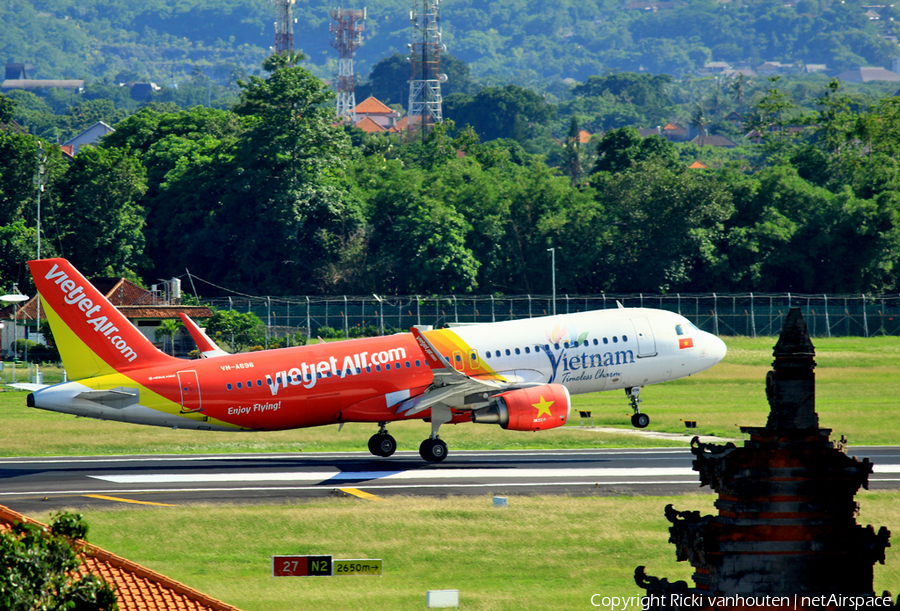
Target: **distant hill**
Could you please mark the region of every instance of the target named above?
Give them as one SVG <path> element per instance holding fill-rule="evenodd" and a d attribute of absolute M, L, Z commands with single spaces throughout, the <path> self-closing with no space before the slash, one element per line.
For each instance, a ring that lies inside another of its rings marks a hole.
<path fill-rule="evenodd" d="M 473 80 L 485 84 L 514 83 L 525 87 L 567 78 L 579 80 L 613 71 L 646 71 L 679 77 L 715 60 L 754 66 L 765 61 L 816 63 L 837 71 L 864 65 L 888 67 L 893 56 L 898 55 L 897 39 L 900 7 L 886 6 L 870 10 L 858 0 L 756 0 L 664 2 L 592 0 L 525 1 L 447 0 L 441 3 L 441 24 L 448 51 L 471 66 Z M 222 83 L 257 69 L 274 41 L 274 7 L 265 0 L 218 0 L 214 3 L 195 0 L 147 0 L 129 3 L 122 0 L 8 0 L 0 4 L 0 60 L 33 64 L 35 77 L 120 81 L 151 80 L 164 83 L 200 72 Z M 360 6 L 344 4 L 345 8 L 367 8 L 365 44 L 357 53 L 357 72 L 364 77 L 376 62 L 394 53 L 405 53 L 410 34 L 410 0 L 361 0 Z M 336 3 L 313 0 L 294 4 L 295 48 L 307 53 L 312 71 L 326 78 L 336 72 L 337 52 L 331 47 L 330 12 Z"/>

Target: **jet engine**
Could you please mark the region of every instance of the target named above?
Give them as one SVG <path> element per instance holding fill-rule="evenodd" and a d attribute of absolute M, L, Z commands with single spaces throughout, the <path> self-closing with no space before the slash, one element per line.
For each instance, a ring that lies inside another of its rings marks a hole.
<path fill-rule="evenodd" d="M 537 431 L 563 426 L 567 421 L 571 408 L 571 399 L 568 391 L 564 386 L 557 384 L 547 384 L 503 392 L 492 397 L 490 406 L 473 411 L 473 421 L 478 423 L 499 424 L 503 429 L 525 431 Z"/>

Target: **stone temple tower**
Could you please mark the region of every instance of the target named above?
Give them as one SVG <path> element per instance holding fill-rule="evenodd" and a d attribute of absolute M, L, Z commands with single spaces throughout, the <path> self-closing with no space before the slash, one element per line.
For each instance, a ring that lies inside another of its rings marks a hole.
<path fill-rule="evenodd" d="M 774 350 L 773 370 L 766 376 L 766 393 L 771 410 L 765 427 L 741 427 L 751 437 L 743 446 L 703 444 L 696 438 L 692 441 L 693 469 L 699 472 L 701 485 L 710 485 L 719 495 L 715 505 L 719 514 L 702 516 L 697 512 L 680 512 L 666 506 L 666 516 L 671 523 L 670 542 L 675 544 L 678 561 L 688 560 L 695 569 L 693 585 L 647 576 L 641 566 L 634 575 L 655 609 L 743 609 L 747 598 L 789 597 L 796 609 L 844 608 L 842 597 L 873 597 L 873 563 L 883 562 L 890 534 L 886 528 L 862 527 L 855 522 L 859 507 L 853 497 L 860 487 L 867 487 L 873 464 L 846 456 L 843 442 L 829 442 L 830 429 L 820 428 L 815 406 L 814 348 L 799 307 L 790 311 Z M 757 608 L 785 608 L 780 604 L 750 603 Z"/>

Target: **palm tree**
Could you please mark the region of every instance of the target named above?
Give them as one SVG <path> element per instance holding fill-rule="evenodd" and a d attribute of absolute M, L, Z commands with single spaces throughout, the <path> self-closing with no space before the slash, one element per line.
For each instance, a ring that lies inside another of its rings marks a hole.
<path fill-rule="evenodd" d="M 165 352 L 165 338 L 170 338 L 170 352 L 174 357 L 174 338 L 179 328 L 184 325 L 179 320 L 171 319 L 162 320 L 160 325 L 156 328 L 155 333 L 157 337 L 162 337 L 164 340 L 163 346 Z"/>

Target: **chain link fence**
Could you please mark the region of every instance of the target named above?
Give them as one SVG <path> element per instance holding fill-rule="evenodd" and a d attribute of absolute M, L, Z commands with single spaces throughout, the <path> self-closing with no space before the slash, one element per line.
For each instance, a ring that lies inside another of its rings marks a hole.
<path fill-rule="evenodd" d="M 236 297 L 212 299 L 209 303 L 215 308 L 255 313 L 266 325 L 269 338 L 285 337 L 298 333 L 309 337 L 337 335 L 347 337 L 383 334 L 407 330 L 414 325 L 427 325 L 437 328 L 455 324 L 485 323 L 542 316 L 554 314 L 554 299 L 547 295 L 489 296 L 422 296 Z M 626 307 L 647 307 L 679 312 L 701 329 L 718 335 L 775 336 L 780 333 L 784 317 L 791 307 L 801 307 L 812 337 L 891 335 L 900 335 L 900 296 L 773 294 L 712 294 L 659 295 L 641 294 L 558 295 L 555 302 L 555 313 L 570 313 L 617 307 L 617 302 Z"/>

